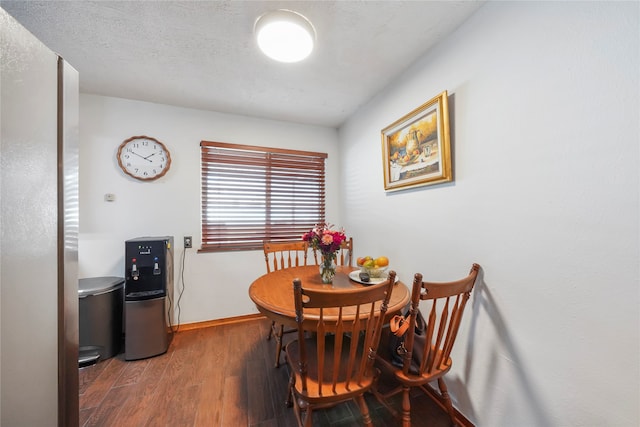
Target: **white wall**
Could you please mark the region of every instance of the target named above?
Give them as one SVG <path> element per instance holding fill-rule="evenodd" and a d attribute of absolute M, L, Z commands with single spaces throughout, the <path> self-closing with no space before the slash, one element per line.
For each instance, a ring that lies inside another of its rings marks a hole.
<path fill-rule="evenodd" d="M 181 271 L 184 234 L 193 236 L 195 249 L 188 249 L 184 261 L 184 291 L 180 304 L 180 324 L 258 313 L 248 296 L 248 287 L 254 279 L 266 272 L 262 251 L 223 253 L 195 253 L 200 244 L 200 141 L 205 140 L 323 152 L 327 152 L 327 220 L 340 225 L 337 130 L 257 119 L 91 95 L 80 95 L 80 206 L 79 277 L 124 276 L 124 240 L 142 236 L 174 235 L 175 241 L 175 297 L 182 290 Z M 168 174 L 154 182 L 138 182 L 121 172 L 116 161 L 116 151 L 121 142 L 133 135 L 147 135 L 162 141 L 171 152 L 172 164 Z M 115 202 L 103 201 L 106 193 L 115 193 Z"/>
<path fill-rule="evenodd" d="M 639 426 L 639 173 L 640 23 L 638 2 L 502 2 L 487 4 L 448 39 L 424 57 L 358 113 L 339 131 L 344 188 L 341 207 L 347 230 L 355 237 L 356 249 L 365 247 L 372 256 L 387 254 L 402 280 L 410 282 L 415 272 L 421 272 L 430 280 L 448 280 L 464 276 L 473 261 L 483 265 L 483 280 L 475 289 L 454 354 L 454 366 L 447 381 L 461 411 L 479 426 Z M 380 130 L 444 90 L 449 90 L 455 183 L 385 194 L 380 158 Z"/>

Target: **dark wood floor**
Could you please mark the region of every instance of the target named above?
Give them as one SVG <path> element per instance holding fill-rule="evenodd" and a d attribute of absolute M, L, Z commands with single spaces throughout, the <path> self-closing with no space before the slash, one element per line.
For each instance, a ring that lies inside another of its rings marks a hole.
<path fill-rule="evenodd" d="M 285 406 L 288 372 L 286 364 L 273 368 L 274 342 L 266 340 L 270 322 L 264 318 L 237 323 L 179 332 L 175 335 L 166 354 L 139 361 L 124 361 L 123 354 L 92 366 L 80 369 L 80 426 L 161 426 L 174 427 L 191 426 L 208 427 L 217 426 L 284 427 L 297 425 L 292 409 Z M 412 425 L 437 427 L 450 425 L 449 417 L 428 397 L 417 390 L 412 399 Z M 314 426 L 361 426 L 361 417 L 356 405 L 352 402 L 314 413 Z M 366 396 L 375 426 L 395 426 L 400 424 L 370 395 Z M 399 401 L 394 400 L 393 407 L 399 407 Z"/>

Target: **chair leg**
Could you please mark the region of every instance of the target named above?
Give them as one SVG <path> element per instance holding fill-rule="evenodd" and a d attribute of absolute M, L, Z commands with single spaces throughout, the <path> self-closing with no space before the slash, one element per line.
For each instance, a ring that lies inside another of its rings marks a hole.
<path fill-rule="evenodd" d="M 294 396 L 294 411 L 299 427 L 313 427 L 312 416 L 312 409 L 310 405 L 306 404 L 304 408 L 301 407 L 299 403 Z"/>
<path fill-rule="evenodd" d="M 280 356 L 282 348 L 282 339 L 284 332 L 284 325 L 281 324 L 275 335 L 276 343 L 275 364 L 275 368 L 278 368 L 280 365 Z"/>
<path fill-rule="evenodd" d="M 289 377 L 288 388 L 287 398 L 285 402 L 285 406 L 288 407 L 292 407 L 293 405 L 293 399 L 295 398 L 293 395 L 294 379 L 292 375 Z"/>
<path fill-rule="evenodd" d="M 296 419 L 299 427 L 312 427 L 312 407 L 308 403 L 301 400 L 297 398 L 294 392 L 295 380 L 292 374 L 289 381 L 289 387 L 290 391 L 289 396 L 289 402 L 291 402 Z"/>
<path fill-rule="evenodd" d="M 365 399 L 363 394 L 361 394 L 357 396 L 356 395 L 355 399 L 360 409 L 360 411 L 362 415 L 363 420 L 363 424 L 367 427 L 373 427 L 373 425 L 367 404 L 366 403 Z"/>
<path fill-rule="evenodd" d="M 295 401 L 295 397 L 293 397 L 294 402 L 293 403 L 293 408 L 297 423 L 299 427 L 303 427 L 303 420 L 301 408 L 299 406 Z"/>
<path fill-rule="evenodd" d="M 448 391 L 447 387 L 442 377 L 437 379 L 438 385 L 446 407 L 452 422 L 452 425 L 456 425 L 455 413 Z"/>
<path fill-rule="evenodd" d="M 268 341 L 269 341 L 274 333 L 275 325 L 275 321 L 272 321 L 271 326 L 268 333 L 267 340 Z"/>
<path fill-rule="evenodd" d="M 304 425 L 306 427 L 311 427 L 313 426 L 312 419 L 312 410 L 310 406 L 308 406 L 306 410 L 305 420 Z"/>
<path fill-rule="evenodd" d="M 410 387 L 403 386 L 402 407 L 402 427 L 411 427 L 411 423 L 410 412 L 411 409 L 410 404 Z"/>

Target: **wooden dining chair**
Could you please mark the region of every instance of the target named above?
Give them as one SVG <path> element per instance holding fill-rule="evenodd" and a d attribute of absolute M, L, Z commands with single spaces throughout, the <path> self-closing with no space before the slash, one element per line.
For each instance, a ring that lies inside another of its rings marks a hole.
<path fill-rule="evenodd" d="M 264 242 L 263 247 L 266 265 L 268 273 L 273 271 L 296 266 L 302 266 L 307 265 L 308 242 L 300 240 L 302 241 L 272 242 Z"/>
<path fill-rule="evenodd" d="M 395 279 L 396 272 L 391 271 L 387 281 L 371 286 L 348 290 L 303 288 L 300 279 L 294 279 L 293 284 L 298 337 L 285 347 L 286 359 L 290 369 L 289 394 L 288 403 L 292 404 L 299 426 L 311 426 L 313 411 L 317 408 L 327 407 L 351 400 L 358 404 L 365 426 L 373 426 L 364 395 L 373 384 L 375 355 L 379 344 L 381 331 Z M 308 313 L 309 309 L 314 311 L 313 317 Z M 305 331 L 313 332 L 305 335 Z"/>
<path fill-rule="evenodd" d="M 300 240 L 301 241 L 277 242 L 263 242 L 263 248 L 267 270 L 267 273 L 285 268 L 307 265 L 308 242 Z M 285 334 L 296 332 L 296 328 L 289 328 L 285 329 L 284 325 L 272 321 L 267 341 L 274 337 L 276 342 L 275 367 L 279 367 L 280 363 L 280 357 L 282 350 L 282 339 Z"/>
<path fill-rule="evenodd" d="M 410 308 L 407 320 L 408 324 L 403 347 L 396 349 L 398 354 L 402 354 L 402 367 L 397 367 L 390 362 L 392 348 L 381 348 L 376 359 L 376 366 L 383 371 L 391 374 L 399 384 L 396 388 L 383 393 L 376 384 L 371 390 L 381 403 L 397 417 L 397 412 L 387 403 L 390 397 L 402 392 L 402 427 L 411 427 L 410 408 L 410 389 L 416 387 L 431 395 L 427 384 L 437 380 L 442 399 L 453 424 L 456 425 L 455 412 L 443 377 L 452 367 L 451 352 L 459 329 L 465 306 L 473 288 L 480 268 L 479 264 L 473 264 L 468 276 L 459 280 L 441 283 L 423 281 L 423 276 L 419 273 L 414 276 Z M 420 301 L 426 301 L 426 311 L 421 311 L 426 322 L 426 328 L 416 328 Z"/>

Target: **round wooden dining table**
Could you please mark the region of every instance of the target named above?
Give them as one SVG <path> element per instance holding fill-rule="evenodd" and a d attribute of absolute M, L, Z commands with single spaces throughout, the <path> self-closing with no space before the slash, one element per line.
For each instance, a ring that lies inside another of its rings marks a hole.
<path fill-rule="evenodd" d="M 293 287 L 293 279 L 300 278 L 303 288 L 316 288 L 336 291 L 361 288 L 367 286 L 349 278 L 349 273 L 360 269 L 346 266 L 337 266 L 336 273 L 332 284 L 323 284 L 319 272 L 319 266 L 312 265 L 287 268 L 271 272 L 257 278 L 250 286 L 249 295 L 259 311 L 270 319 L 291 327 L 296 327 Z M 394 285 L 387 311 L 387 318 L 399 313 L 408 303 L 410 299 L 410 291 L 399 279 Z"/>

